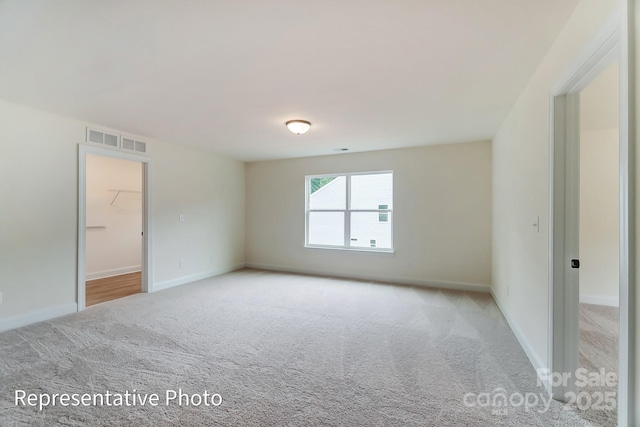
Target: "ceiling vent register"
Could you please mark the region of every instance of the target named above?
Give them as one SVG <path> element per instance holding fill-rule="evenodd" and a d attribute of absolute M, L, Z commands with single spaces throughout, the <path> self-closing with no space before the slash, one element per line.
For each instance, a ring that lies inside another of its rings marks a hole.
<path fill-rule="evenodd" d="M 118 148 L 119 143 L 119 136 L 96 130 L 88 129 L 88 142 L 91 142 L 105 145 Z"/>
<path fill-rule="evenodd" d="M 134 151 L 142 153 L 146 153 L 146 143 L 126 137 L 117 135 L 94 129 L 87 128 L 87 142 L 99 144 L 123 150 Z"/>
<path fill-rule="evenodd" d="M 145 153 L 146 151 L 146 143 L 144 142 L 138 141 L 130 138 L 122 137 L 122 149 L 130 150 Z"/>

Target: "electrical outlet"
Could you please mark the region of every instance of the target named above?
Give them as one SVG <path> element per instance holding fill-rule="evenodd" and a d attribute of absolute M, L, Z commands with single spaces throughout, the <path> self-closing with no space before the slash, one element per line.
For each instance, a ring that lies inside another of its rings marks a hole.
<path fill-rule="evenodd" d="M 179 261 L 179 268 L 182 269 L 184 265 L 183 262 L 184 261 Z"/>
<path fill-rule="evenodd" d="M 182 214 L 179 215 L 179 220 L 180 222 L 184 222 L 185 218 L 186 217 Z"/>

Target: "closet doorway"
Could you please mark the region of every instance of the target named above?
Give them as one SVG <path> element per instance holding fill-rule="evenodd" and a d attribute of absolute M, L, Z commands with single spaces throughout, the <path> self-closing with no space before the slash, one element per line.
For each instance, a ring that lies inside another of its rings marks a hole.
<path fill-rule="evenodd" d="M 88 154 L 86 158 L 86 265 L 86 307 L 142 292 L 141 282 L 142 262 L 142 163 L 110 157 Z"/>
<path fill-rule="evenodd" d="M 144 156 L 80 144 L 79 167 L 79 200 L 78 307 L 79 311 L 87 307 L 149 290 L 149 247 L 149 159 Z"/>

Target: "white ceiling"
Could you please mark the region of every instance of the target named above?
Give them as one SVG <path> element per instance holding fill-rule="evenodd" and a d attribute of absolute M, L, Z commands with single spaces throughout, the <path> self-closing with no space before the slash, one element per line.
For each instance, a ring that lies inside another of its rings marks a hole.
<path fill-rule="evenodd" d="M 577 4 L 577 0 L 269 0 L 0 0 L 0 98 L 161 140 L 214 150 L 244 160 L 252 160 L 333 154 L 332 149 L 342 147 L 362 151 L 493 138 L 501 122 Z M 288 133 L 283 122 L 297 117 L 314 123 L 310 132 L 301 136 Z"/>

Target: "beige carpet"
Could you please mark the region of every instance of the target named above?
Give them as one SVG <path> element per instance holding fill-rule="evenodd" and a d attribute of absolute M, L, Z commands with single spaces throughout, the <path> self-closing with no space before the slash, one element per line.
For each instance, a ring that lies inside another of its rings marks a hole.
<path fill-rule="evenodd" d="M 579 367 L 583 368 L 590 372 L 600 372 L 601 368 L 608 372 L 618 373 L 619 331 L 619 308 L 588 304 L 580 304 L 580 326 Z M 617 425 L 617 409 L 612 411 L 588 410 L 581 413 L 584 418 L 592 421 L 597 425 L 605 427 Z M 592 396 L 598 396 L 607 392 L 615 393 L 617 398 L 617 387 L 604 385 L 592 386 L 587 385 L 580 388 L 578 392 L 585 392 Z"/>
<path fill-rule="evenodd" d="M 534 408 L 481 406 L 475 396 L 502 388 L 507 395 L 545 394 L 536 384 L 535 372 L 489 295 L 455 292 L 246 270 L 152 294 L 140 294 L 89 308 L 81 313 L 0 334 L 0 426 L 42 425 L 89 426 L 422 426 L 573 426 L 592 425 L 555 401 L 545 413 L 541 405 Z M 190 394 L 219 393 L 224 401 L 219 407 L 168 405 L 76 407 L 49 406 L 41 410 L 25 405 L 14 406 L 15 390 L 31 393 L 119 393 L 132 392 L 161 395 L 180 388 Z"/>

